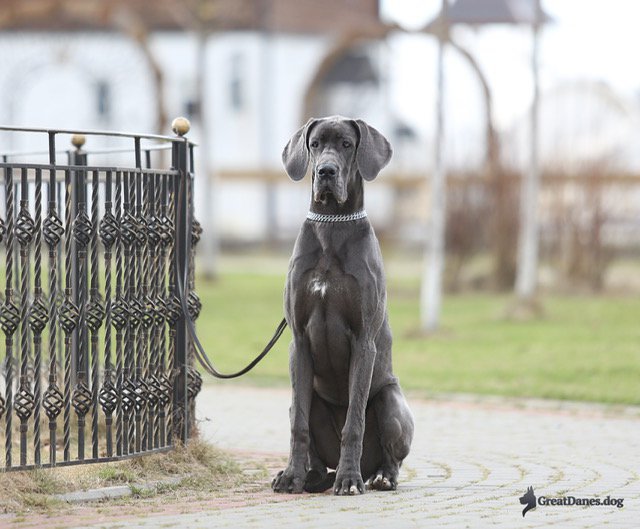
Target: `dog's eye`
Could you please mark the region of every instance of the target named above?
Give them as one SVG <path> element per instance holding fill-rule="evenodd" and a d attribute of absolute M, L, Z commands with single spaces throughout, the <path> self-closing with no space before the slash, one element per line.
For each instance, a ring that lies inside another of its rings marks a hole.
<path fill-rule="evenodd" d="M 352 145 L 350 141 L 345 140 L 345 141 L 342 142 L 342 146 L 345 148 L 349 148 Z"/>
<path fill-rule="evenodd" d="M 314 141 L 310 143 L 310 147 L 313 148 L 317 148 L 319 145 L 318 141 Z"/>

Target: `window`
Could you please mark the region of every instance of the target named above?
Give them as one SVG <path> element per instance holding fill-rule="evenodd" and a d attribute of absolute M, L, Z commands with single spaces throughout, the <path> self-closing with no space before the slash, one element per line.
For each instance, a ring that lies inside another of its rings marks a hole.
<path fill-rule="evenodd" d="M 234 53 L 230 59 L 229 93 L 229 102 L 231 107 L 234 111 L 239 112 L 243 110 L 245 103 L 244 85 L 243 80 L 244 61 L 243 56 L 239 53 Z"/>

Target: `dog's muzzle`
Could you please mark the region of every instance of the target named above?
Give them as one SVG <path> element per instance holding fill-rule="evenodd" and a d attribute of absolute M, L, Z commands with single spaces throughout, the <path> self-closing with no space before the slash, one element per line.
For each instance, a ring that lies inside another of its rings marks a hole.
<path fill-rule="evenodd" d="M 340 177 L 340 171 L 337 165 L 332 162 L 326 162 L 318 165 L 315 170 L 314 189 L 314 201 L 319 203 L 326 204 L 330 195 L 333 195 L 338 204 L 343 204 L 347 198 L 346 187 Z"/>

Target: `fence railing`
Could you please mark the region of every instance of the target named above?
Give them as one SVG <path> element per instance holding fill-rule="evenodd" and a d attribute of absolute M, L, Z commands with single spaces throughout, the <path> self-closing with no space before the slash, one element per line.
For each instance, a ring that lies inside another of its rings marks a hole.
<path fill-rule="evenodd" d="M 185 318 L 196 319 L 201 308 L 194 290 L 194 249 L 202 231 L 193 217 L 193 144 L 184 137 L 190 126 L 181 117 L 173 122 L 175 137 L 121 133 L 0 127 L 2 134 L 45 135 L 48 163 L 37 164 L 23 161 L 26 155 L 0 153 L 0 242 L 5 251 L 4 291 L 0 307 L 0 326 L 5 336 L 4 358 L 0 375 L 0 417 L 4 422 L 5 470 L 108 461 L 172 448 L 189 437 L 194 399 L 201 386 L 201 377 L 193 366 L 192 346 Z M 125 165 L 104 165 L 106 150 L 93 153 L 84 149 L 85 139 L 95 136 L 116 137 L 130 145 L 112 152 L 129 151 L 131 160 Z M 60 142 L 70 134 L 75 148 L 68 151 L 65 162 L 58 162 Z M 164 149 L 170 149 L 170 168 L 163 167 Z"/>

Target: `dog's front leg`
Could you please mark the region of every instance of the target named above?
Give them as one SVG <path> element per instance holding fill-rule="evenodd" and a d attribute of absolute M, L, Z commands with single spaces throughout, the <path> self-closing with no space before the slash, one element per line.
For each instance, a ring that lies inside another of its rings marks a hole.
<path fill-rule="evenodd" d="M 366 409 L 371 383 L 376 353 L 376 349 L 373 340 L 367 339 L 353 339 L 349 377 L 349 402 L 345 424 L 342 431 L 340 456 L 333 493 L 341 495 L 352 495 L 365 492 L 360 466 L 364 434 Z"/>
<path fill-rule="evenodd" d="M 285 470 L 278 473 L 272 483 L 273 490 L 277 492 L 302 493 L 306 474 L 310 442 L 309 420 L 313 388 L 313 369 L 311 356 L 306 344 L 305 338 L 298 335 L 290 345 L 290 374 L 292 386 L 292 402 L 290 410 L 291 436 L 289 461 Z"/>

